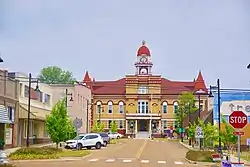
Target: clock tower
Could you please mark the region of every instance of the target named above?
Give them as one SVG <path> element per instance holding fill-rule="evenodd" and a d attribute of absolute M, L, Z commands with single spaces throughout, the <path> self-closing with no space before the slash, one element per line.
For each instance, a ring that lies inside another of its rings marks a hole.
<path fill-rule="evenodd" d="M 136 71 L 136 75 L 152 75 L 151 70 L 151 69 L 153 65 L 150 58 L 151 56 L 150 51 L 146 45 L 145 46 L 145 41 L 142 41 L 142 46 L 138 49 L 137 54 L 137 62 L 135 63 Z"/>

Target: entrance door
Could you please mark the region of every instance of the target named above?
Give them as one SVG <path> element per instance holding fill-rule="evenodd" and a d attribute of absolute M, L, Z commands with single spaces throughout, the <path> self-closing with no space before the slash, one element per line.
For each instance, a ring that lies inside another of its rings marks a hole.
<path fill-rule="evenodd" d="M 147 131 L 147 121 L 145 120 L 139 120 L 139 128 L 140 126 L 139 131 Z"/>

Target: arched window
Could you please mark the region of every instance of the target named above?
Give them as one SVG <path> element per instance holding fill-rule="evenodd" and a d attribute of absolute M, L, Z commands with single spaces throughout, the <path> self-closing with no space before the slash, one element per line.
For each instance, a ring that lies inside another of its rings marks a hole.
<path fill-rule="evenodd" d="M 124 104 L 121 100 L 119 103 L 119 110 L 120 114 L 123 114 L 124 112 Z"/>
<path fill-rule="evenodd" d="M 110 100 L 108 103 L 108 113 L 111 114 L 112 114 L 113 104 Z"/>
<path fill-rule="evenodd" d="M 166 114 L 167 112 L 167 102 L 163 102 L 162 107 L 162 113 Z"/>
<path fill-rule="evenodd" d="M 178 102 L 174 102 L 174 113 L 177 113 L 178 111 Z"/>
<path fill-rule="evenodd" d="M 99 101 L 96 103 L 97 105 L 96 113 L 101 113 L 101 105 L 103 104 Z"/>

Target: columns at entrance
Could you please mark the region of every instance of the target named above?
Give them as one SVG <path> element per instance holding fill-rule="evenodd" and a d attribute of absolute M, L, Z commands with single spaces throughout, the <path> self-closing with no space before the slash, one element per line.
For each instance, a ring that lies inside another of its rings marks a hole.
<path fill-rule="evenodd" d="M 125 121 L 126 123 L 125 122 L 126 126 L 125 124 L 126 129 L 126 134 L 128 134 L 128 120 Z"/>
<path fill-rule="evenodd" d="M 137 122 L 138 124 L 138 120 L 135 120 L 135 133 L 137 133 L 138 129 Z"/>

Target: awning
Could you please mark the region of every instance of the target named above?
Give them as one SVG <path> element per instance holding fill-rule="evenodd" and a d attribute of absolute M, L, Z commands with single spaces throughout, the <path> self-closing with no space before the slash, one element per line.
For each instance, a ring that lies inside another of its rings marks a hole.
<path fill-rule="evenodd" d="M 0 105 L 0 123 L 6 124 L 10 124 L 14 123 L 10 120 L 8 111 L 7 110 L 5 106 L 4 105 Z"/>
<path fill-rule="evenodd" d="M 30 118 L 33 119 L 40 120 L 44 120 L 46 119 L 46 115 L 51 113 L 49 112 L 51 111 L 44 109 L 31 106 L 30 109 L 31 113 L 30 114 Z M 19 118 L 23 119 L 27 119 L 28 117 L 28 105 L 22 104 L 20 104 L 19 113 Z"/>

